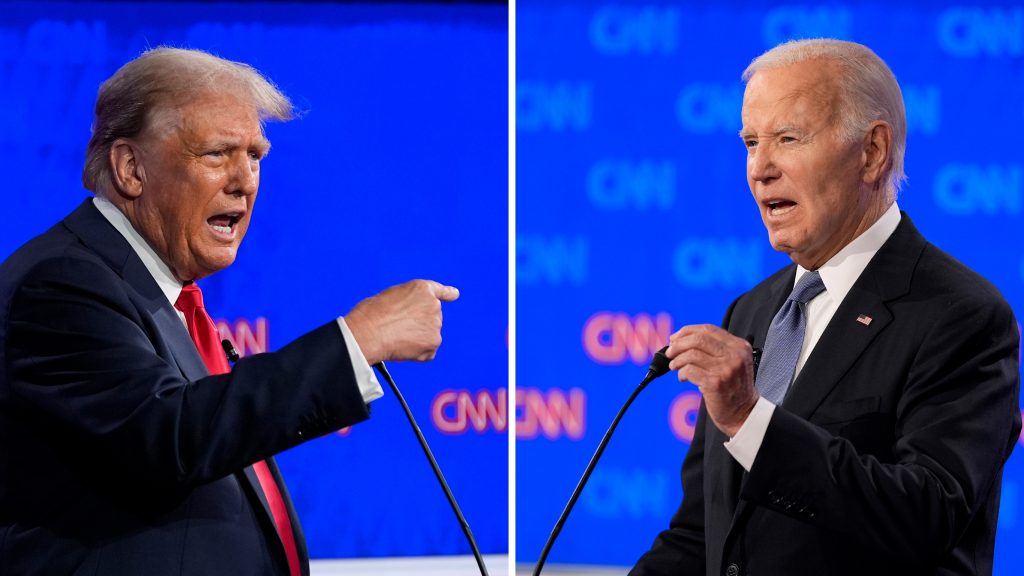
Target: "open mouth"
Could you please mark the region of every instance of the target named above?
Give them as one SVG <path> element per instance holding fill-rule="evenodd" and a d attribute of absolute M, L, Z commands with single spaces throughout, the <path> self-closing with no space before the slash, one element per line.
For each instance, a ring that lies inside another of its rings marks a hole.
<path fill-rule="evenodd" d="M 210 217 L 207 221 L 212 229 L 222 235 L 233 236 L 235 228 L 243 215 L 240 213 L 226 213 L 217 215 Z"/>
<path fill-rule="evenodd" d="M 788 200 L 780 199 L 782 200 L 770 200 L 765 203 L 770 214 L 780 214 L 788 212 L 791 209 L 796 206 L 795 202 Z"/>

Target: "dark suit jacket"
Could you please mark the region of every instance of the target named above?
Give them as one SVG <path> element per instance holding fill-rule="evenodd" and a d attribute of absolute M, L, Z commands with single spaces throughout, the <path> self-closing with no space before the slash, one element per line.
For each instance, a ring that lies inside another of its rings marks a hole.
<path fill-rule="evenodd" d="M 1010 307 L 991 284 L 924 240 L 904 213 L 901 224 L 868 265 L 834 315 L 781 406 L 776 408 L 751 471 L 747 474 L 723 447 L 726 437 L 710 422 L 702 405 L 693 442 L 682 467 L 683 502 L 669 525 L 630 574 L 799 576 L 804 575 L 978 575 L 991 573 L 1002 468 L 1020 432 L 1018 347 L 1019 333 Z M 753 338 L 755 347 L 763 347 L 770 321 L 793 289 L 795 265 L 780 271 L 732 303 L 724 324 L 733 335 Z M 856 320 L 862 314 L 872 319 L 868 326 Z"/>
<path fill-rule="evenodd" d="M 367 418 L 369 411 L 358 390 L 341 332 L 333 321 L 275 352 L 242 359 L 228 375 L 209 376 L 180 318 L 129 245 L 88 200 L 63 221 L 25 245 L 0 266 L 0 575 L 269 575 L 289 572 L 264 496 L 249 465 L 302 442 Z M 305 544 L 288 501 L 303 566 L 308 573 Z"/>

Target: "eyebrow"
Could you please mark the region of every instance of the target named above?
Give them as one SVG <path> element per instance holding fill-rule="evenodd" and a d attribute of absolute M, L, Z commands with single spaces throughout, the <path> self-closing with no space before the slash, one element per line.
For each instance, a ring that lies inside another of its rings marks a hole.
<path fill-rule="evenodd" d="M 784 133 L 789 132 L 795 132 L 802 133 L 802 131 L 794 126 L 783 126 L 768 133 L 767 136 L 772 137 L 778 136 Z M 743 139 L 754 134 L 752 132 L 745 129 L 741 129 L 738 133 L 738 136 Z"/>
<path fill-rule="evenodd" d="M 218 150 L 234 150 L 243 148 L 241 139 L 229 137 L 223 138 L 215 138 L 205 144 L 206 147 Z M 254 142 L 253 146 L 265 154 L 269 151 L 271 144 L 267 138 L 263 137 Z"/>

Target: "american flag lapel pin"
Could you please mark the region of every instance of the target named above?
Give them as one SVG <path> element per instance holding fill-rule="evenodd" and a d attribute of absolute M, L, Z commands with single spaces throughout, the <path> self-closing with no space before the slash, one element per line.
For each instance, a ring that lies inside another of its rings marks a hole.
<path fill-rule="evenodd" d="M 866 326 L 870 325 L 872 321 L 871 317 L 863 314 L 859 314 L 856 321 Z"/>

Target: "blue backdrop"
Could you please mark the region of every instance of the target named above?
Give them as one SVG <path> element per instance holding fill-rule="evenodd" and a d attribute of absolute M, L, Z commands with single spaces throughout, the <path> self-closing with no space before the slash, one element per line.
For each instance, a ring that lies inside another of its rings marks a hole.
<path fill-rule="evenodd" d="M 789 261 L 772 250 L 745 181 L 745 150 L 739 139 L 742 70 L 759 53 L 790 38 L 829 36 L 865 42 L 890 64 L 903 88 L 910 125 L 906 165 L 910 180 L 899 201 L 926 237 L 993 281 L 1024 317 L 1024 250 L 1021 243 L 1024 165 L 1015 141 L 1024 124 L 1024 7 L 998 3 L 886 2 L 771 3 L 767 2 L 600 2 L 521 0 L 517 3 L 516 118 L 517 461 L 516 560 L 532 564 L 612 417 L 645 372 L 651 353 L 664 344 L 671 332 L 688 323 L 718 323 L 731 300 Z M 631 565 L 667 524 L 680 499 L 679 467 L 689 445 L 699 398 L 695 388 L 666 377 L 647 389 L 624 419 L 549 558 L 556 563 Z M 1005 471 L 997 549 L 997 575 L 1017 574 L 1024 559 L 1024 447 L 1019 445 Z"/>
<path fill-rule="evenodd" d="M 356 5 L 271 3 L 74 3 L 18 2 L 0 4 L 0 165 L 7 179 L 0 195 L 0 259 L 61 218 L 87 196 L 79 180 L 97 87 L 122 64 L 148 48 L 165 44 L 209 50 L 226 58 L 248 62 L 272 78 L 303 112 L 299 120 L 266 128 L 274 148 L 263 164 L 260 194 L 248 236 L 233 267 L 202 282 L 209 308 L 245 354 L 275 348 L 347 311 L 361 298 L 413 277 L 433 278 L 462 288 L 462 299 L 445 307 L 444 344 L 433 364 L 391 366 L 485 553 L 507 552 L 507 361 L 508 236 L 507 7 L 500 5 L 418 4 Z M 374 404 L 372 420 L 294 449 L 279 458 L 314 557 L 469 553 L 461 532 L 394 397 L 389 392 Z"/>

